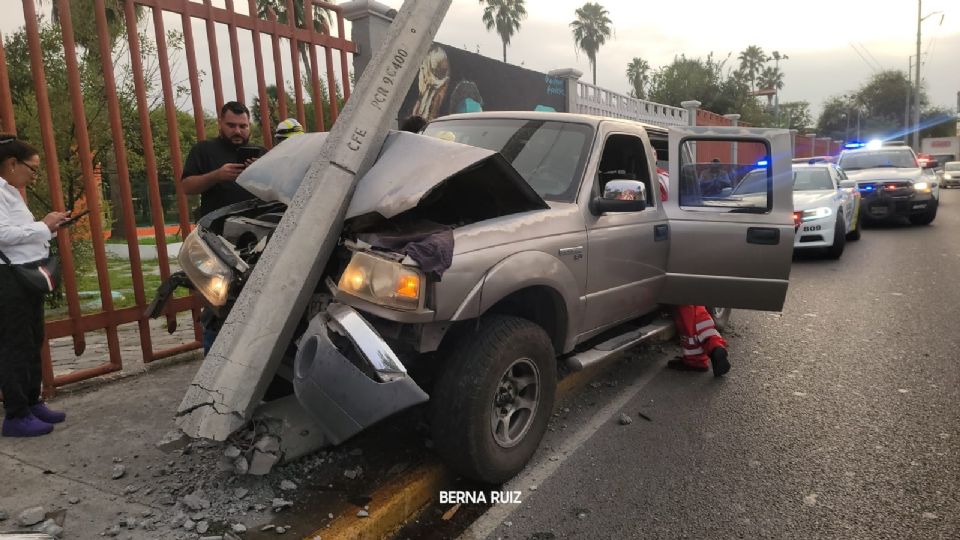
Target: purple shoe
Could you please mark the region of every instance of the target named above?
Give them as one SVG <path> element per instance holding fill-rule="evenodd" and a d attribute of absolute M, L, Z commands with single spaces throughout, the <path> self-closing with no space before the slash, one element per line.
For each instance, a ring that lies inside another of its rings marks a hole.
<path fill-rule="evenodd" d="M 2 428 L 2 435 L 6 437 L 33 437 L 48 434 L 53 430 L 54 426 L 37 418 L 31 414 L 18 418 L 5 418 Z"/>
<path fill-rule="evenodd" d="M 56 411 L 49 409 L 43 401 L 30 407 L 30 411 L 33 416 L 46 423 L 51 424 L 61 423 L 65 420 L 66 416 L 65 412 Z"/>

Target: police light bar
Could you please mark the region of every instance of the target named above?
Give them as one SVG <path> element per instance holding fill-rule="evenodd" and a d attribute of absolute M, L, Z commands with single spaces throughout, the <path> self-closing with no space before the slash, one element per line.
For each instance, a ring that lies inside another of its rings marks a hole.
<path fill-rule="evenodd" d="M 849 142 L 844 145 L 844 149 L 854 149 L 861 148 L 867 145 L 864 144 L 866 143 L 858 142 Z"/>
<path fill-rule="evenodd" d="M 757 168 L 758 167 L 765 167 L 769 165 L 768 160 L 761 160 L 756 163 Z"/>

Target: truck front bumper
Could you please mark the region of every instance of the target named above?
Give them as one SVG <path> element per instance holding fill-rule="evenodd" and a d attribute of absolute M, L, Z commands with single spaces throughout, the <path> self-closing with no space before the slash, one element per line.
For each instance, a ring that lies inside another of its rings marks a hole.
<path fill-rule="evenodd" d="M 298 401 L 317 422 L 326 439 L 333 444 L 338 444 L 386 417 L 414 405 L 427 401 L 429 397 L 409 376 L 402 364 L 387 344 L 356 310 L 340 303 L 331 303 L 327 310 L 313 319 L 300 342 L 294 366 L 294 389 Z"/>

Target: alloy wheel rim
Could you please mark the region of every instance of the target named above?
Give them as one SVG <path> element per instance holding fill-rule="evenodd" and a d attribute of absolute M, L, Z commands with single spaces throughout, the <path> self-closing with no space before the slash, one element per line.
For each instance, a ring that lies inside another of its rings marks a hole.
<path fill-rule="evenodd" d="M 521 358 L 514 361 L 503 373 L 496 387 L 492 402 L 490 421 L 491 433 L 495 442 L 503 448 L 509 448 L 519 444 L 532 426 L 539 404 L 540 394 L 540 373 L 535 363 L 529 358 Z"/>

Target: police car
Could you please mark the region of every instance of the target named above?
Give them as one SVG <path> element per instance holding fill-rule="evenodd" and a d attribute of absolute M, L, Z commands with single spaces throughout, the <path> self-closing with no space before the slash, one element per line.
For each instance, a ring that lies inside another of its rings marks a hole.
<path fill-rule="evenodd" d="M 809 164 L 793 164 L 794 183 L 793 194 L 795 223 L 798 228 L 795 237 L 794 249 L 826 248 L 826 253 L 829 258 L 838 259 L 842 254 L 847 240 L 858 240 L 861 234 L 860 211 L 861 195 L 857 189 L 839 186 L 842 182 L 847 179 L 844 172 L 832 163 L 821 162 Z"/>

